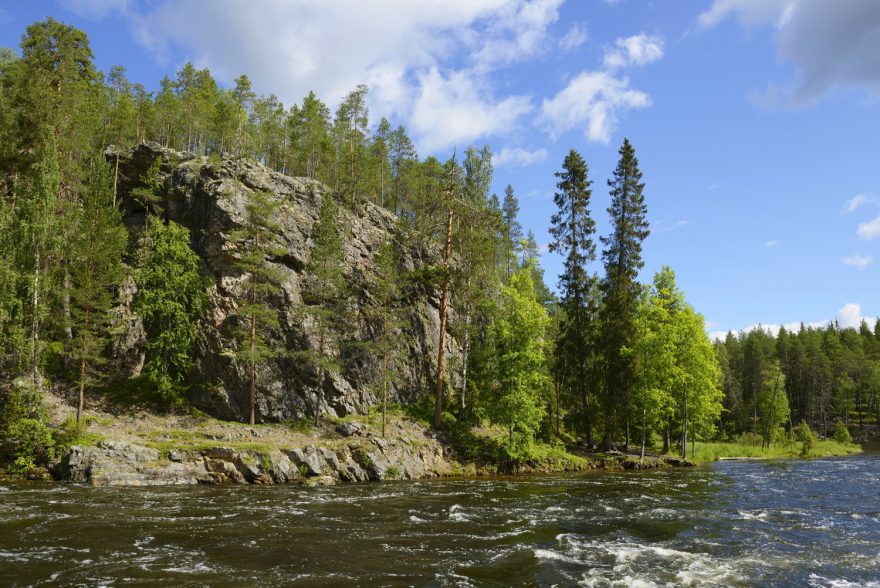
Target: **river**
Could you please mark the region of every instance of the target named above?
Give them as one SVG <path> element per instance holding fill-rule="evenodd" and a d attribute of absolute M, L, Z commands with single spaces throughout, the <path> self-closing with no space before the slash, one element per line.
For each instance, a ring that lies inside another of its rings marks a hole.
<path fill-rule="evenodd" d="M 880 586 L 880 454 L 865 454 L 841 459 L 722 462 L 698 468 L 524 478 L 369 483 L 322 488 L 221 486 L 114 489 L 31 483 L 0 484 L 0 586 L 52 585 L 379 586 L 669 586 Z"/>

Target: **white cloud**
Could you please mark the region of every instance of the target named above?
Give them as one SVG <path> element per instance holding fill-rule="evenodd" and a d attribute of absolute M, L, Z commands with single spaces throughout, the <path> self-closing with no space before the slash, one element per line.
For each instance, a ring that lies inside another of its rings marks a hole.
<path fill-rule="evenodd" d="M 877 197 L 872 194 L 865 192 L 852 197 L 845 203 L 841 214 L 847 214 L 855 211 L 865 205 L 870 204 L 876 204 L 878 201 Z"/>
<path fill-rule="evenodd" d="M 796 71 L 794 82 L 786 85 L 772 84 L 768 86 L 767 99 L 790 104 L 803 104 L 815 100 L 838 86 L 859 88 L 880 96 L 880 37 L 877 33 L 880 22 L 880 3 L 875 0 L 849 0 L 842 2 L 823 0 L 715 0 L 711 7 L 698 17 L 698 26 L 703 29 L 713 27 L 730 16 L 735 16 L 742 25 L 749 27 L 772 25 L 776 27 L 775 40 L 777 56 L 782 61 L 793 64 Z"/>
<path fill-rule="evenodd" d="M 559 40 L 559 48 L 564 51 L 568 51 L 576 48 L 583 44 L 587 40 L 588 36 L 585 27 L 580 23 L 573 23 L 566 34 Z"/>
<path fill-rule="evenodd" d="M 660 37 L 643 33 L 625 38 L 618 38 L 615 42 L 616 48 L 606 52 L 603 62 L 606 69 L 612 71 L 629 66 L 642 66 L 657 61 L 663 57 L 664 51 L 664 40 Z"/>
<path fill-rule="evenodd" d="M 871 221 L 859 224 L 857 231 L 857 236 L 861 239 L 866 240 L 870 240 L 880 236 L 880 215 L 871 220 Z"/>
<path fill-rule="evenodd" d="M 610 141 L 610 136 L 617 126 L 620 114 L 628 110 L 646 108 L 652 104 L 649 94 L 631 88 L 629 79 L 617 71 L 623 68 L 647 64 L 660 59 L 663 54 L 663 39 L 642 33 L 631 37 L 616 39 L 615 48 L 606 52 L 603 62 L 603 69 L 592 71 L 584 71 L 572 78 L 564 88 L 553 97 L 543 100 L 540 119 L 553 135 L 584 125 L 584 134 L 588 140 L 606 144 Z"/>
<path fill-rule="evenodd" d="M 498 154 L 493 156 L 492 163 L 497 166 L 511 165 L 526 166 L 545 161 L 547 159 L 548 153 L 546 149 L 540 148 L 533 151 L 516 147 L 512 148 L 504 147 Z"/>
<path fill-rule="evenodd" d="M 543 52 L 545 48 L 544 41 L 548 27 L 558 19 L 558 10 L 563 0 L 533 0 L 525 1 L 506 2 L 493 13 L 490 22 L 480 34 L 482 47 L 472 55 L 478 69 L 489 70 Z"/>
<path fill-rule="evenodd" d="M 444 76 L 435 67 L 419 76 L 419 90 L 414 102 L 410 123 L 418 144 L 429 153 L 456 146 L 464 147 L 472 140 L 481 136 L 502 134 L 512 127 L 519 118 L 533 109 L 530 98 L 523 96 L 511 96 L 501 100 L 494 100 L 465 72 L 454 72 L 449 76 Z"/>
<path fill-rule="evenodd" d="M 873 260 L 871 256 L 852 255 L 844 257 L 841 260 L 842 263 L 856 267 L 860 270 L 864 270 L 871 264 Z"/>
<path fill-rule="evenodd" d="M 565 88 L 552 98 L 544 100 L 542 106 L 542 119 L 554 133 L 560 133 L 581 125 L 586 125 L 584 134 L 591 141 L 608 144 L 612 131 L 617 127 L 619 114 L 628 110 L 644 108 L 651 105 L 651 99 L 646 93 L 630 88 L 628 78 L 619 78 L 606 71 L 585 71 L 571 80 Z"/>
<path fill-rule="evenodd" d="M 416 145 L 422 153 L 475 141 L 515 126 L 516 118 L 530 110 L 528 97 L 504 95 L 491 82 L 491 72 L 517 61 L 533 57 L 555 47 L 547 42 L 550 26 L 558 20 L 558 10 L 563 0 L 379 0 L 370 3 L 359 0 L 262 0 L 258 6 L 244 7 L 240 0 L 161 0 L 130 7 L 128 21 L 135 37 L 165 66 L 177 54 L 210 71 L 221 83 L 230 85 L 239 74 L 247 72 L 257 93 L 275 93 L 286 104 L 296 103 L 312 89 L 332 107 L 360 82 L 369 85 L 370 120 L 385 116 L 417 128 Z M 114 0 L 64 0 L 97 13 Z M 426 119 L 430 113 L 451 115 L 464 114 L 463 122 L 446 118 Z M 479 120 L 481 115 L 501 122 Z M 450 100 L 470 101 L 453 105 Z"/>
<path fill-rule="evenodd" d="M 772 248 L 777 246 L 781 243 L 777 240 L 770 240 L 765 243 L 765 247 L 768 248 Z"/>

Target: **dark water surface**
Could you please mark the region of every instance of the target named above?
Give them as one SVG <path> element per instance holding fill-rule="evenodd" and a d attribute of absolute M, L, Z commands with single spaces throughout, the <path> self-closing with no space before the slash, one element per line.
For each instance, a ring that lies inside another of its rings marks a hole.
<path fill-rule="evenodd" d="M 880 454 L 810 461 L 724 462 L 701 468 L 632 473 L 607 473 L 522 479 L 391 482 L 309 489 L 298 487 L 216 487 L 97 489 L 69 485 L 11 484 L 0 485 L 0 585 L 304 585 L 470 586 L 571 585 L 602 586 L 880 586 Z"/>

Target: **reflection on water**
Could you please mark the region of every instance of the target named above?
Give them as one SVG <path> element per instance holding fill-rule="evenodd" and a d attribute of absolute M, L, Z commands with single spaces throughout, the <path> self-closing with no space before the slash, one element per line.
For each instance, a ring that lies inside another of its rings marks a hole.
<path fill-rule="evenodd" d="M 506 585 L 664 586 L 669 585 L 880 586 L 880 458 L 876 454 L 837 459 L 775 462 L 723 462 L 706 468 L 520 479 L 392 482 L 309 489 L 298 487 L 230 487 L 95 489 L 66 485 L 8 484 L 0 487 L 0 585 L 60 584 L 293 585 L 473 586 Z"/>

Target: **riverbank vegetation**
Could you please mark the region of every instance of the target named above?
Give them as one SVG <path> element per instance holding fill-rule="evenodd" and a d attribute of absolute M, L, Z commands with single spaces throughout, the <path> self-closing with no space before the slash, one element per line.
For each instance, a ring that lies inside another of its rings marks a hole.
<path fill-rule="evenodd" d="M 82 434 L 89 403 L 98 397 L 160 411 L 187 410 L 190 389 L 201 382 L 191 360 L 212 277 L 203 274 L 190 232 L 162 215 L 168 199 L 156 162 L 129 195 L 118 190 L 121 150 L 146 139 L 214 161 L 223 153 L 256 161 L 282 173 L 323 181 L 335 195 L 323 200 L 297 316 L 318 326 L 320 345 L 290 350 L 274 336 L 280 316 L 265 301 L 279 289 L 269 259 L 283 255 L 271 241 L 274 227 L 272 194 L 255 191 L 242 225 L 231 237 L 245 287 L 234 311 L 239 326 L 232 356 L 247 369 L 248 408 L 238 419 L 254 424 L 262 370 L 269 359 L 285 353 L 311 365 L 319 376 L 314 407 L 302 415 L 321 425 L 323 383 L 341 366 L 340 350 L 323 345 L 327 332 L 344 339 L 350 293 L 340 270 L 342 227 L 338 207 L 361 208 L 368 202 L 390 210 L 405 237 L 437 255 L 414 268 L 401 268 L 389 246 L 375 278 L 382 302 L 376 341 L 351 343 L 383 359 L 372 378 L 387 406 L 388 383 L 398 367 L 388 360 L 397 309 L 411 302 L 399 292 L 416 290 L 439 302 L 437 356 L 432 384 L 415 404 L 430 411 L 428 424 L 465 456 L 514 468 L 551 463 L 575 469 L 580 460 L 566 449 L 686 454 L 698 439 L 696 458 L 725 453 L 707 442 L 751 433 L 754 444 L 724 446 L 751 455 L 759 440 L 763 455 L 789 454 L 782 439 L 806 425 L 824 437 L 857 424 L 860 440 L 880 417 L 880 326 L 843 329 L 836 324 L 771 335 L 758 328 L 712 345 L 701 315 L 688 303 L 671 267 L 663 267 L 647 285 L 639 281 L 643 246 L 649 235 L 647 192 L 634 145 L 624 139 L 608 188 L 610 232 L 597 236 L 588 163 L 571 149 L 557 173 L 549 249 L 565 261 L 556 294 L 547 284 L 535 235 L 520 226 L 516 190 L 508 185 L 502 198 L 492 192 L 492 150 L 472 146 L 446 160 L 419 157 L 404 127 L 382 118 L 371 127 L 365 85 L 342 97 L 334 113 L 313 93 L 287 108 L 274 96 L 256 96 L 245 74 L 229 88 L 220 87 L 209 71 L 187 64 L 152 91 L 127 79 L 124 67 L 97 72 L 85 33 L 50 18 L 27 27 L 19 52 L 0 52 L 0 367 L 2 374 L 2 457 L 19 471 L 54 458 L 62 436 L 68 440 Z M 143 368 L 136 375 L 114 372 L 115 310 L 123 297 L 132 295 L 148 340 Z M 40 394 L 48 389 L 77 391 L 74 434 L 47 419 Z M 124 222 L 124 198 L 138 205 L 143 222 Z M 445 354 L 452 339 L 462 350 L 453 362 Z M 813 451 L 833 450 L 824 440 Z"/>

